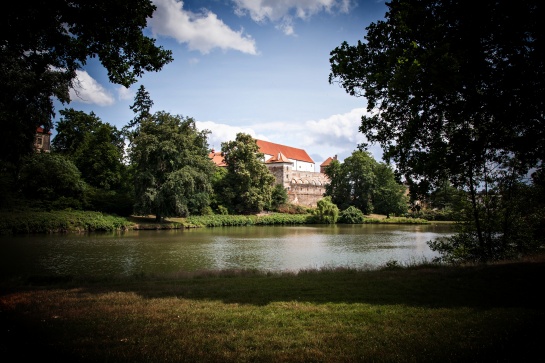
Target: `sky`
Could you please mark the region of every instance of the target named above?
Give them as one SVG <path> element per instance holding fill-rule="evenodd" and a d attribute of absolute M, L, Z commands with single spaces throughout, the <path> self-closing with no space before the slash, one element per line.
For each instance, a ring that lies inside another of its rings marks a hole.
<path fill-rule="evenodd" d="M 365 98 L 350 96 L 337 84 L 329 84 L 330 52 L 346 40 L 351 46 L 364 39 L 367 25 L 384 19 L 387 8 L 383 0 L 152 0 L 157 9 L 148 21 L 144 34 L 156 39 L 156 44 L 172 51 L 174 60 L 158 72 L 148 72 L 128 89 L 108 82 L 106 70 L 94 58 L 79 72 L 77 89 L 72 90 L 70 104 L 56 104 L 57 115 L 53 122 L 60 120 L 59 110 L 69 108 L 95 114 L 103 121 L 121 128 L 136 116 L 130 108 L 140 84 L 144 86 L 154 104 L 150 112 L 164 111 L 174 115 L 193 118 L 199 130 L 209 130 L 208 142 L 211 149 L 220 150 L 222 142 L 234 140 L 238 132 L 245 132 L 256 138 L 306 150 L 316 164 L 316 171 L 325 159 L 336 155 L 340 161 L 349 156 L 365 138 L 358 130 L 362 115 L 366 113 Z M 369 150 L 378 162 L 382 154 L 378 146 L 372 146 Z"/>

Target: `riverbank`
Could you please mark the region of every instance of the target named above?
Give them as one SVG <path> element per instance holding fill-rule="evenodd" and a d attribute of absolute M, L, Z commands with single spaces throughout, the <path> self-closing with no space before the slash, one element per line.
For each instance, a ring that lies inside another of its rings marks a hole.
<path fill-rule="evenodd" d="M 545 260 L 541 257 L 522 261 L 478 266 L 450 267 L 437 265 L 393 266 L 377 270 L 328 269 L 302 271 L 298 273 L 268 273 L 256 271 L 205 271 L 164 276 L 143 276 L 98 278 L 91 276 L 79 278 L 38 276 L 0 282 L 0 351 L 3 356 L 15 356 L 24 360 L 36 359 L 60 362 L 315 362 L 505 362 L 532 361 L 540 354 L 544 337 L 545 307 L 536 294 L 545 276 Z"/>
<path fill-rule="evenodd" d="M 156 222 L 154 216 L 139 216 L 123 217 L 108 215 L 100 212 L 67 210 L 61 211 L 29 211 L 20 211 L 0 212 L 0 235 L 13 234 L 46 233 L 81 232 L 117 231 L 130 230 L 153 230 L 229 226 L 314 224 L 315 220 L 311 214 L 292 214 L 272 213 L 260 215 L 221 215 L 193 216 L 186 218 L 169 218 L 160 224 Z M 415 224 L 430 223 L 424 219 L 402 218 L 398 217 L 387 218 L 376 215 L 366 217 L 364 223 Z"/>

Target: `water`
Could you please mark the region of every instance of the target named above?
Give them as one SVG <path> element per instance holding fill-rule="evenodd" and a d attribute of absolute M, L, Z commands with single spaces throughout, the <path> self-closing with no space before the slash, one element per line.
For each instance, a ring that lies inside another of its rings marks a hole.
<path fill-rule="evenodd" d="M 401 264 L 428 261 L 439 255 L 429 249 L 427 241 L 451 234 L 453 230 L 447 225 L 360 225 L 306 226 L 264 226 L 208 228 L 184 230 L 135 231 L 108 233 L 0 236 L 0 276 L 29 275 L 129 275 L 143 273 L 170 273 L 184 271 L 235 269 L 256 269 L 268 271 L 297 271 L 303 269 L 329 267 L 346 267 L 363 268 L 380 266 L 394 260 Z"/>

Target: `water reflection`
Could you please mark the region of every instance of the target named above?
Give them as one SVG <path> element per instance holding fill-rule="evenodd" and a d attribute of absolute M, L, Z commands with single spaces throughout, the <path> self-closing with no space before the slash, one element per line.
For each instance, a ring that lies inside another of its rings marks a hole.
<path fill-rule="evenodd" d="M 7 276 L 24 274 L 76 275 L 163 273 L 209 269 L 254 269 L 276 271 L 328 267 L 376 267 L 393 260 L 403 263 L 419 262 L 425 259 L 430 260 L 437 255 L 428 248 L 427 241 L 452 233 L 450 226 L 416 225 L 397 226 L 379 225 L 336 225 L 332 226 L 276 226 L 232 227 L 162 231 L 132 231 L 121 233 L 105 233 L 52 235 L 6 236 L 0 238 L 0 275 Z"/>

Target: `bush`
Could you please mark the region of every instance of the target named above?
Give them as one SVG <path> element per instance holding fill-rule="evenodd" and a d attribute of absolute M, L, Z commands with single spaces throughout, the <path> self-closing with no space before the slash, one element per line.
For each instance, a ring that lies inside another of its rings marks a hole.
<path fill-rule="evenodd" d="M 307 214 L 309 213 L 308 209 L 302 206 L 289 203 L 284 203 L 277 208 L 278 213 L 291 214 Z"/>
<path fill-rule="evenodd" d="M 350 206 L 341 212 L 339 216 L 338 223 L 351 224 L 360 224 L 364 223 L 365 217 L 362 211 L 354 206 Z"/>
<path fill-rule="evenodd" d="M 315 211 L 315 215 L 319 223 L 335 224 L 338 218 L 339 210 L 337 206 L 331 201 L 331 197 L 327 196 L 317 202 L 317 208 Z"/>

